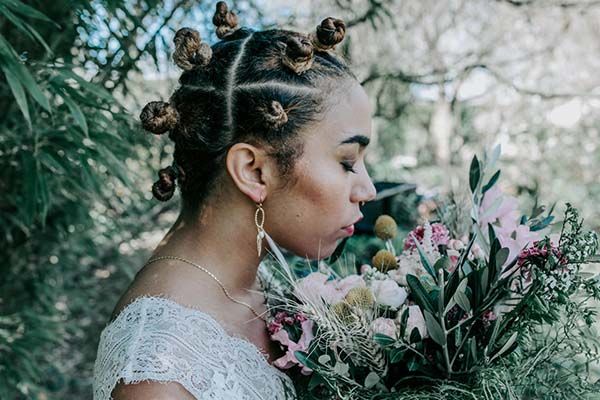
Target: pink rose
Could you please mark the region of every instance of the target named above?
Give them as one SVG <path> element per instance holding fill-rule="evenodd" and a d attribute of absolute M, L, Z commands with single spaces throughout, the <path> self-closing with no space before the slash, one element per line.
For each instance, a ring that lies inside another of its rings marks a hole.
<path fill-rule="evenodd" d="M 284 329 L 281 329 L 271 336 L 272 340 L 280 342 L 282 345 L 287 347 L 286 354 L 273 362 L 273 365 L 281 369 L 288 369 L 295 365 L 299 365 L 302 367 L 301 374 L 308 375 L 313 371 L 300 363 L 295 356 L 295 351 L 306 351 L 308 348 L 310 343 L 314 337 L 313 332 L 314 323 L 310 320 L 307 320 L 301 323 L 302 332 L 301 336 L 297 343 L 290 340 L 288 332 Z"/>

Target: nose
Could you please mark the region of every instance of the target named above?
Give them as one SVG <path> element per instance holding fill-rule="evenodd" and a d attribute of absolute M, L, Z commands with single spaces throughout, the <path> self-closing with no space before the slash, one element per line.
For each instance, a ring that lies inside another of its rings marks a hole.
<path fill-rule="evenodd" d="M 359 180 L 353 192 L 354 194 L 352 201 L 360 203 L 361 202 L 368 202 L 374 200 L 376 197 L 377 192 L 375 187 L 366 168 L 361 169 L 364 172 L 359 175 Z"/>

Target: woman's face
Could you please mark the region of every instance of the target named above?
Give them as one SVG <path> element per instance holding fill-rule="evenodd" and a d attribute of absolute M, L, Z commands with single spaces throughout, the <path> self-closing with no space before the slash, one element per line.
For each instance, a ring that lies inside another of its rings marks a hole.
<path fill-rule="evenodd" d="M 362 87 L 356 82 L 327 112 L 324 118 L 305 135 L 304 150 L 303 154 L 296 162 L 293 172 L 294 185 L 274 193 L 265 200 L 265 228 L 278 244 L 299 256 L 311 259 L 320 259 L 330 256 L 336 248 L 339 240 L 352 234 L 353 230 L 352 226 L 362 217 L 358 204 L 375 199 L 376 191 L 365 167 L 364 158 L 367 145 L 371 137 L 371 110 L 368 96 Z"/>

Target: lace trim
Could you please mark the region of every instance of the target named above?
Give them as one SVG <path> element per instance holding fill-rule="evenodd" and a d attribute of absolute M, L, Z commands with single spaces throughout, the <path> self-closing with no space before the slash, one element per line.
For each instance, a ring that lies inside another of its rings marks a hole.
<path fill-rule="evenodd" d="M 268 355 L 247 339 L 227 333 L 217 320 L 210 315 L 195 308 L 183 305 L 165 297 L 155 296 L 142 296 L 129 303 L 101 333 L 97 359 L 94 368 L 94 400 L 107 400 L 120 378 L 126 383 L 134 383 L 146 380 L 152 380 L 162 382 L 173 381 L 181 383 L 193 396 L 212 399 L 280 399 L 295 398 L 293 383 L 287 375 L 268 363 Z"/>

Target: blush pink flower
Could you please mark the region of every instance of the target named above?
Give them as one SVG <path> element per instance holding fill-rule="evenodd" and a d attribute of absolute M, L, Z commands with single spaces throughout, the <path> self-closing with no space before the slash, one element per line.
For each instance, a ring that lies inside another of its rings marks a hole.
<path fill-rule="evenodd" d="M 286 347 L 286 354 L 273 362 L 273 365 L 281 369 L 288 369 L 296 365 L 302 366 L 301 373 L 308 376 L 312 371 L 311 369 L 301 364 L 297 359 L 295 355 L 295 351 L 306 351 L 314 337 L 313 331 L 314 323 L 310 320 L 306 320 L 301 323 L 302 333 L 297 343 L 291 340 L 288 333 L 285 329 L 281 329 L 271 336 L 271 339 L 279 342 Z"/>
<path fill-rule="evenodd" d="M 315 272 L 310 274 L 306 277 L 298 281 L 297 287 L 295 293 L 297 297 L 312 303 L 323 301 L 328 304 L 333 304 L 341 301 L 352 288 L 357 287 L 363 287 L 367 285 L 361 276 L 355 275 L 351 275 L 340 280 L 329 280 L 328 276 L 319 272 Z"/>
<path fill-rule="evenodd" d="M 488 223 L 493 223 L 497 222 L 502 226 L 512 226 L 518 221 L 519 217 L 518 199 L 516 197 L 504 195 L 498 186 L 494 186 L 485 193 L 480 206 L 480 225 L 486 228 Z"/>
<path fill-rule="evenodd" d="M 436 248 L 440 245 L 447 245 L 450 239 L 450 235 L 448 230 L 443 224 L 439 223 L 434 223 L 430 225 L 431 227 L 431 239 L 432 243 Z M 409 233 L 404 243 L 404 250 L 411 250 L 416 249 L 416 245 L 414 237 L 415 237 L 422 246 L 425 235 L 425 229 L 426 229 L 424 225 L 419 225 Z"/>
<path fill-rule="evenodd" d="M 531 231 L 528 225 L 518 225 L 514 228 L 505 229 L 501 227 L 494 228 L 501 245 L 501 246 L 509 249 L 509 255 L 505 265 L 508 264 L 518 257 L 522 250 L 530 246 L 535 241 L 541 240 L 542 234 L 538 231 Z"/>

